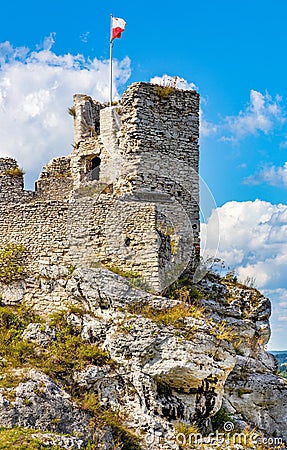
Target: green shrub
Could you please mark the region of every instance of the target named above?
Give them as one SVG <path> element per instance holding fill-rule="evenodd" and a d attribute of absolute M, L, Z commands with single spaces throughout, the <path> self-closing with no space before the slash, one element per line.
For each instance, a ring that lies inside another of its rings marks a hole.
<path fill-rule="evenodd" d="M 235 271 L 236 270 L 232 270 L 228 272 L 227 272 L 225 276 L 224 275 L 223 280 L 228 281 L 232 283 L 237 283 L 238 279 L 236 274 Z"/>
<path fill-rule="evenodd" d="M 60 450 L 59 446 L 48 446 L 41 443 L 36 437 L 32 437 L 32 435 L 36 435 L 37 431 L 31 429 L 19 428 L 14 428 L 10 429 L 4 428 L 0 428 L 0 450 L 42 450 L 46 449 L 55 450 Z"/>
<path fill-rule="evenodd" d="M 171 86 L 164 86 L 156 85 L 155 87 L 156 93 L 161 99 L 169 97 L 173 92 L 174 94 L 175 88 Z"/>
<path fill-rule="evenodd" d="M 26 173 L 23 170 L 18 167 L 15 168 L 7 169 L 6 169 L 4 173 L 6 176 L 15 177 L 21 177 Z"/>
<path fill-rule="evenodd" d="M 12 282 L 23 278 L 24 270 L 24 264 L 25 256 L 27 252 L 26 248 L 22 244 L 9 243 L 8 245 L 0 250 L 0 282 L 8 285 Z"/>
<path fill-rule="evenodd" d="M 68 110 L 69 115 L 70 115 L 75 118 L 76 116 L 76 112 L 75 107 L 69 107 Z"/>
<path fill-rule="evenodd" d="M 213 430 L 214 431 L 225 431 L 224 428 L 224 424 L 227 423 L 232 422 L 230 415 L 224 407 L 221 407 L 219 411 L 213 416 L 211 418 L 211 422 Z"/>
<path fill-rule="evenodd" d="M 179 304 L 169 308 L 159 309 L 153 308 L 149 306 L 133 306 L 129 307 L 129 311 L 133 313 L 138 313 L 145 317 L 150 319 L 157 323 L 162 324 L 166 326 L 172 326 L 176 328 L 187 330 L 187 327 L 183 319 L 189 317 L 198 318 L 202 317 L 203 312 L 203 308 L 199 308 L 192 305 L 183 304 Z"/>
<path fill-rule="evenodd" d="M 197 304 L 199 300 L 204 298 L 203 292 L 196 286 L 192 284 L 188 278 L 182 277 L 177 280 L 165 290 L 162 294 L 166 297 L 179 300 L 186 303 L 193 304 Z"/>

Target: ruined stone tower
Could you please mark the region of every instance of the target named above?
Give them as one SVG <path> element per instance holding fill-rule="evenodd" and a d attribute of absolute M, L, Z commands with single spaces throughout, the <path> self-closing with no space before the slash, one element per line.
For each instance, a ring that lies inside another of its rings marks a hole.
<path fill-rule="evenodd" d="M 93 209 L 92 220 L 91 240 L 95 253 L 101 262 L 117 267 L 125 271 L 132 271 L 143 276 L 148 285 L 159 291 L 175 280 L 192 258 L 199 253 L 199 196 L 198 173 L 199 151 L 198 145 L 199 131 L 199 95 L 193 91 L 186 91 L 144 83 L 134 83 L 124 94 L 119 105 L 105 108 L 85 96 L 76 95 L 74 99 L 75 123 L 75 143 L 71 158 L 72 173 L 77 187 L 93 183 L 99 190 Z"/>
<path fill-rule="evenodd" d="M 199 192 L 198 173 L 199 151 L 199 95 L 194 91 L 187 91 L 144 83 L 135 83 L 129 87 L 118 104 L 111 107 L 105 106 L 85 95 L 75 95 L 73 109 L 75 131 L 73 151 L 68 157 L 55 158 L 45 166 L 36 184 L 35 192 L 23 191 L 23 175 L 12 171 L 18 166 L 15 160 L 7 158 L 0 159 L 0 212 L 5 219 L 0 225 L 1 246 L 11 241 L 25 245 L 30 252 L 30 267 L 36 272 L 40 263 L 54 259 L 67 265 L 90 266 L 101 264 L 132 277 L 140 276 L 145 284 L 159 292 L 177 278 L 187 265 L 199 252 Z"/>

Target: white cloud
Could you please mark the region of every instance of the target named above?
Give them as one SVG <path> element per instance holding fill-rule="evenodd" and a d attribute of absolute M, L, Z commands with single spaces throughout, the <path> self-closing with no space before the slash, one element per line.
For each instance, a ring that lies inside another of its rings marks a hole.
<path fill-rule="evenodd" d="M 150 79 L 151 83 L 160 85 L 165 86 L 173 86 L 179 89 L 188 90 L 198 90 L 197 86 L 192 82 L 190 83 L 185 80 L 185 79 L 178 76 L 172 76 L 165 74 L 161 76 L 156 76 Z"/>
<path fill-rule="evenodd" d="M 71 106 L 73 94 L 78 93 L 85 93 L 100 101 L 107 101 L 109 96 L 108 77 L 109 64 L 107 60 L 87 59 L 82 54 L 74 55 L 69 53 L 64 55 L 58 55 L 51 50 L 54 43 L 54 33 L 45 39 L 42 46 L 32 50 L 22 47 L 15 48 L 8 42 L 0 43 L 0 156 L 12 156 L 16 158 L 21 166 L 31 175 L 37 176 L 43 164 L 47 163 L 52 157 L 70 153 L 73 137 L 73 123 L 66 109 Z M 128 56 L 121 61 L 114 61 L 114 73 L 117 86 L 123 85 L 128 79 L 131 73 L 130 61 Z M 115 97 L 118 97 L 116 86 L 114 86 Z"/>
<path fill-rule="evenodd" d="M 261 170 L 253 175 L 251 175 L 244 180 L 244 184 L 252 184 L 254 185 L 264 183 L 274 186 L 283 186 L 287 187 L 287 163 L 286 161 L 282 167 L 277 167 L 273 165 L 270 167 L 266 167 Z"/>
<path fill-rule="evenodd" d="M 287 317 L 287 280 L 286 276 L 287 268 L 287 205 L 281 204 L 275 205 L 259 200 L 243 202 L 229 202 L 218 208 L 214 209 L 206 225 L 202 225 L 204 233 L 209 235 L 208 246 L 205 251 L 205 255 L 215 255 L 225 261 L 225 266 L 235 270 L 240 280 L 255 279 L 255 284 L 272 302 L 272 314 L 271 318 L 272 334 L 269 348 L 276 349 L 287 349 L 286 335 Z M 219 242 L 218 253 L 215 252 Z"/>
<path fill-rule="evenodd" d="M 258 91 L 252 89 L 250 92 L 250 99 L 249 103 L 244 110 L 240 111 L 237 116 L 227 116 L 225 119 L 225 125 L 223 125 L 223 133 L 226 128 L 228 134 L 223 136 L 221 140 L 235 142 L 250 135 L 257 135 L 259 131 L 267 135 L 267 134 L 271 133 L 276 126 L 281 125 L 286 121 L 281 104 L 282 98 L 276 94 L 275 99 L 267 93 L 263 94 Z"/>
<path fill-rule="evenodd" d="M 259 200 L 243 202 L 229 202 L 214 210 L 207 223 L 207 228 L 209 235 L 208 247 L 205 251 L 206 254 L 213 254 L 218 245 L 218 240 L 220 239 L 217 256 L 223 259 L 228 267 L 235 268 L 241 280 L 251 277 L 256 279 L 256 285 L 260 288 L 270 289 L 281 288 L 287 289 L 286 271 L 287 267 L 287 205 L 280 204 L 276 205 Z M 219 219 L 219 236 L 217 231 Z"/>
<path fill-rule="evenodd" d="M 200 107 L 200 136 L 204 137 L 208 136 L 213 135 L 217 132 L 218 127 L 214 124 L 206 120 L 202 109 Z"/>

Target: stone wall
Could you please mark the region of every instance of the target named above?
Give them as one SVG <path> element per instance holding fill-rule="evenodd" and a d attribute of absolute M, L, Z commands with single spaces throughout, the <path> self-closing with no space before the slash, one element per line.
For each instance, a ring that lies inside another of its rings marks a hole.
<path fill-rule="evenodd" d="M 38 180 L 35 185 L 37 195 L 45 199 L 59 199 L 59 197 L 64 199 L 68 197 L 73 187 L 73 181 L 70 162 L 70 157 L 59 157 L 51 160 L 43 169 Z"/>
<path fill-rule="evenodd" d="M 199 189 L 198 174 L 199 152 L 198 142 L 199 134 L 199 97 L 196 92 L 171 89 L 163 96 L 161 87 L 145 83 L 135 83 L 124 94 L 119 106 L 101 109 L 100 142 L 102 146 L 99 155 L 102 161 L 100 171 L 100 183 L 112 185 L 112 194 L 110 198 L 96 203 L 94 217 L 95 232 L 92 238 L 96 254 L 100 259 L 127 271 L 132 270 L 142 275 L 151 287 L 159 291 L 176 278 L 195 255 L 199 255 Z M 149 208 L 153 213 L 153 221 L 149 215 Z M 157 217 L 161 217 L 160 224 Z"/>
<path fill-rule="evenodd" d="M 42 258 L 46 258 L 46 262 L 50 262 L 52 258 L 58 262 L 62 260 L 68 249 L 67 242 L 67 217 L 69 206 L 68 200 L 73 185 L 70 170 L 69 157 L 54 159 L 44 167 L 39 179 L 36 183 L 36 191 L 32 192 L 23 190 L 23 175 L 18 167 L 16 160 L 9 158 L 1 158 L 0 163 L 0 247 L 3 247 L 11 242 L 24 245 L 27 250 L 27 274 L 33 274 L 38 271 L 42 263 Z"/>
<path fill-rule="evenodd" d="M 30 252 L 30 268 L 37 270 L 39 260 L 43 257 L 49 259 L 56 255 L 60 262 L 72 263 L 78 266 L 91 265 L 98 262 L 115 266 L 124 271 L 132 271 L 140 274 L 152 289 L 160 291 L 176 278 L 195 255 L 199 253 L 199 194 L 198 177 L 199 97 L 196 92 L 161 87 L 147 83 L 135 83 L 126 90 L 118 106 L 105 107 L 86 95 L 74 95 L 74 107 L 71 111 L 74 116 L 75 139 L 71 156 L 55 158 L 45 166 L 37 182 L 35 192 L 23 191 L 23 174 L 17 168 L 17 162 L 10 158 L 0 159 L 0 209 L 3 219 L 0 225 L 1 247 L 10 241 L 24 244 Z"/>
<path fill-rule="evenodd" d="M 12 158 L 0 158 L 0 202 L 9 204 L 21 201 L 23 202 L 32 198 L 34 193 L 23 190 L 24 186 L 23 171 L 19 168 L 16 160 Z"/>

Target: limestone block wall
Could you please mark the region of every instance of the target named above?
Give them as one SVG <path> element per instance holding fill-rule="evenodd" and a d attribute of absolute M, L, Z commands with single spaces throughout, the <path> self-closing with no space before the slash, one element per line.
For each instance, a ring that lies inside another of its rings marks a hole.
<path fill-rule="evenodd" d="M 199 188 L 198 175 L 199 153 L 199 97 L 196 92 L 179 90 L 171 88 L 166 91 L 161 87 L 145 83 L 135 83 L 125 92 L 119 105 L 100 109 L 100 134 L 89 138 L 74 147 L 71 160 L 74 168 L 74 178 L 78 176 L 77 188 L 88 189 L 89 180 L 87 174 L 90 159 L 97 154 L 101 161 L 98 183 L 92 182 L 89 188 L 98 190 L 94 205 L 94 212 L 88 214 L 91 218 L 89 229 L 91 234 L 92 246 L 97 258 L 104 263 L 113 265 L 127 271 L 131 270 L 140 274 L 156 289 L 161 290 L 172 277 L 177 277 L 194 256 L 199 254 Z M 102 194 L 108 185 L 110 193 Z M 75 128 L 75 142 L 78 138 L 78 132 Z"/>
<path fill-rule="evenodd" d="M 198 173 L 199 151 L 198 143 L 199 131 L 199 97 L 196 92 L 165 88 L 147 83 L 135 83 L 126 90 L 119 105 L 106 108 L 86 95 L 74 95 L 75 140 L 71 156 L 53 159 L 45 166 L 36 184 L 36 193 L 23 191 L 23 175 L 19 172 L 12 177 L 13 170 L 17 168 L 17 162 L 10 158 L 0 158 L 0 212 L 2 219 L 0 225 L 0 245 L 15 241 L 25 245 L 29 251 L 29 270 L 37 271 L 41 260 L 49 261 L 55 257 L 60 264 L 91 265 L 97 261 L 115 266 L 125 271 L 133 271 L 144 277 L 150 287 L 160 291 L 179 274 L 199 250 L 199 192 Z M 93 167 L 97 167 L 97 177 L 93 177 Z"/>
<path fill-rule="evenodd" d="M 52 159 L 48 164 L 44 166 L 43 170 L 40 175 L 40 176 L 35 185 L 35 188 L 38 196 L 40 196 L 46 199 L 55 199 L 64 198 L 68 197 L 73 187 L 73 182 L 71 170 L 70 157 L 61 157 Z"/>
<path fill-rule="evenodd" d="M 85 177 L 89 181 L 89 174 L 92 169 L 91 161 L 94 156 L 99 156 L 102 146 L 99 140 L 100 126 L 100 112 L 103 107 L 100 103 L 94 100 L 89 96 L 82 94 L 75 94 L 73 97 L 74 104 L 73 108 L 74 116 L 74 139 L 73 150 L 71 154 L 70 164 L 72 176 L 73 178 L 74 188 L 78 188 Z"/>
<path fill-rule="evenodd" d="M 155 228 L 156 216 L 155 205 L 148 203 L 140 203 L 131 198 L 118 200 L 110 198 L 107 194 L 103 194 L 97 200 L 94 205 L 92 237 L 92 243 L 94 250 L 100 261 L 106 265 L 114 266 L 128 272 L 132 271 L 142 276 L 150 287 L 159 288 L 158 279 L 158 252 L 159 242 L 158 235 Z"/>
<path fill-rule="evenodd" d="M 88 139 L 94 135 L 99 134 L 100 126 L 100 111 L 103 106 L 98 102 L 94 100 L 89 96 L 81 94 L 76 94 L 73 96 L 74 104 L 74 138 L 75 144 L 79 144 L 80 142 Z"/>
<path fill-rule="evenodd" d="M 11 242 L 24 245 L 28 251 L 27 258 L 28 263 L 27 268 L 29 273 L 37 272 L 42 258 L 52 257 L 61 261 L 67 251 L 66 228 L 66 223 L 68 207 L 68 203 L 63 201 L 50 200 L 46 201 L 41 201 L 34 199 L 28 203 L 6 204 L 0 201 L 0 213 L 1 219 L 0 224 L 1 248 Z"/>
<path fill-rule="evenodd" d="M 12 242 L 24 245 L 27 250 L 27 274 L 33 274 L 38 271 L 42 258 L 54 259 L 61 262 L 67 251 L 67 215 L 69 207 L 68 199 L 73 185 L 70 169 L 70 157 L 54 158 L 44 168 L 36 184 L 37 191 L 31 192 L 23 190 L 23 174 L 16 170 L 18 166 L 16 160 L 9 158 L 0 158 L 0 248 Z"/>
<path fill-rule="evenodd" d="M 159 190 L 174 196 L 181 202 L 185 202 L 185 192 L 190 192 L 193 199 L 193 211 L 196 204 L 199 211 L 198 169 L 199 165 L 199 95 L 194 91 L 185 91 L 173 88 L 165 95 L 162 87 L 145 83 L 135 83 L 122 95 L 122 119 L 120 150 L 125 156 L 125 167 L 127 176 L 136 189 Z M 136 157 L 137 163 L 137 170 L 134 174 L 134 161 Z M 194 214 L 191 207 L 190 216 Z M 187 204 L 191 203 L 188 198 Z"/>
<path fill-rule="evenodd" d="M 20 201 L 26 201 L 32 198 L 33 194 L 32 192 L 24 191 L 24 182 L 23 175 L 20 168 L 19 168 L 16 160 L 12 158 L 0 158 L 0 202 L 14 203 Z M 17 170 L 19 171 L 17 174 Z"/>

